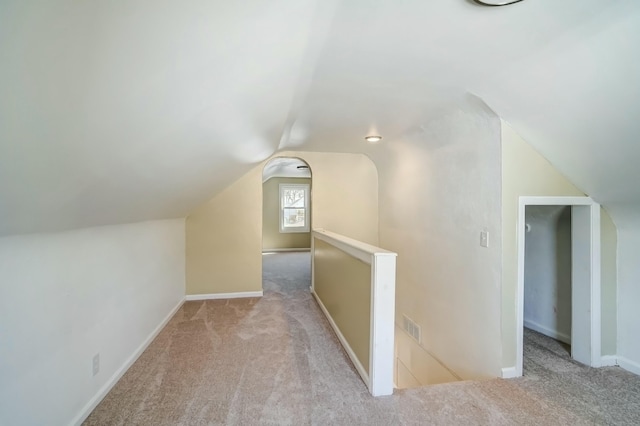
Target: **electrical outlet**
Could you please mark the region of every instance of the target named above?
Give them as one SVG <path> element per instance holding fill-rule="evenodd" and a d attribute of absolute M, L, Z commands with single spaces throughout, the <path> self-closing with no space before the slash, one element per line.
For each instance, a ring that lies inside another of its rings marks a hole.
<path fill-rule="evenodd" d="M 93 376 L 95 376 L 99 373 L 100 369 L 100 357 L 99 353 L 93 356 Z"/>
<path fill-rule="evenodd" d="M 488 231 L 481 231 L 480 236 L 480 246 L 483 247 L 488 248 L 489 246 L 489 235 Z"/>

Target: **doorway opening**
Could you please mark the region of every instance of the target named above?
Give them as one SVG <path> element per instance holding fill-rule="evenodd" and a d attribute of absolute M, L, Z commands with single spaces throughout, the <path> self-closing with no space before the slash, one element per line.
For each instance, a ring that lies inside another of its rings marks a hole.
<path fill-rule="evenodd" d="M 554 354 L 553 359 L 557 357 L 567 357 L 571 356 L 572 274 L 572 212 L 570 206 L 541 205 L 530 205 L 525 207 L 525 241 L 524 294 L 523 370 L 524 375 L 540 361 L 549 361 L 549 354 Z"/>
<path fill-rule="evenodd" d="M 267 162 L 263 170 L 263 220 L 262 233 L 263 275 L 263 291 L 287 292 L 301 290 L 309 291 L 311 279 L 311 260 L 310 256 L 312 223 L 311 206 L 312 173 L 308 164 L 300 158 L 286 157 L 277 157 Z"/>
<path fill-rule="evenodd" d="M 600 342 L 600 206 L 588 197 L 520 197 L 518 227 L 517 352 L 516 376 L 521 376 L 523 372 L 523 352 L 526 341 L 545 346 L 560 355 L 570 355 L 572 359 L 584 364 L 596 367 L 601 365 Z"/>

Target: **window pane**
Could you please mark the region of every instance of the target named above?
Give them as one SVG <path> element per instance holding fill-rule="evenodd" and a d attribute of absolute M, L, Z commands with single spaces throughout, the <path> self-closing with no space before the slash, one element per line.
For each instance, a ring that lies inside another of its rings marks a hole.
<path fill-rule="evenodd" d="M 283 227 L 290 228 L 305 227 L 305 208 L 300 209 L 296 208 L 285 208 L 283 212 L 284 214 L 283 222 Z"/>
<path fill-rule="evenodd" d="M 304 208 L 305 204 L 304 196 L 305 196 L 305 189 L 284 189 L 283 194 L 283 198 L 282 203 L 283 207 L 300 207 Z"/>
<path fill-rule="evenodd" d="M 309 222 L 310 218 L 307 215 L 309 201 L 307 198 L 309 195 L 309 184 L 279 184 L 280 198 L 280 232 L 309 232 Z"/>

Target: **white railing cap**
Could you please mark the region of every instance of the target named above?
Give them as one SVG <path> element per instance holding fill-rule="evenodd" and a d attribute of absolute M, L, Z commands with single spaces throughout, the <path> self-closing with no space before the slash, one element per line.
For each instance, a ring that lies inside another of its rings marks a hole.
<path fill-rule="evenodd" d="M 329 243 L 336 243 L 339 245 L 345 245 L 364 254 L 376 256 L 377 255 L 397 256 L 397 253 L 359 241 L 349 237 L 319 228 L 313 230 L 313 235 Z"/>

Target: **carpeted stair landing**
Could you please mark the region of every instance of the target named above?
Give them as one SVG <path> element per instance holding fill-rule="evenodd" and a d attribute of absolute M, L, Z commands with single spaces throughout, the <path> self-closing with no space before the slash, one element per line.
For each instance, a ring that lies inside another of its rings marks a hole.
<path fill-rule="evenodd" d="M 264 256 L 264 298 L 186 302 L 165 328 L 87 419 L 85 425 L 432 425 L 535 425 L 640 424 L 640 378 L 616 367 L 596 370 L 573 363 L 565 356 L 564 361 L 550 361 L 539 353 L 549 354 L 543 343 L 525 351 L 526 377 L 519 379 L 458 382 L 400 391 L 389 397 L 373 398 L 355 371 L 309 292 L 309 253 L 289 253 Z"/>

